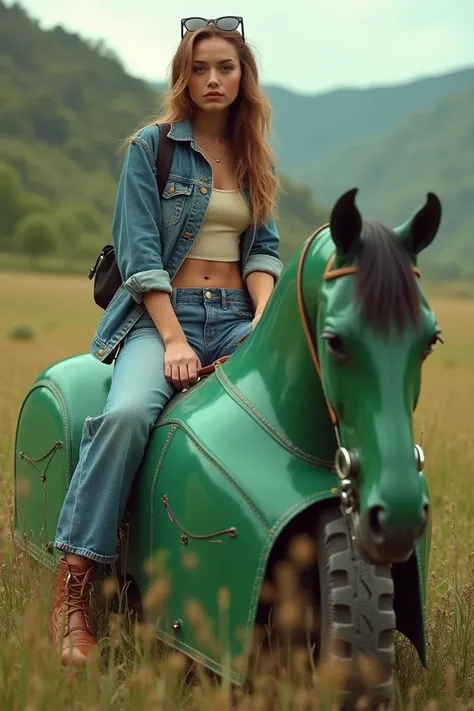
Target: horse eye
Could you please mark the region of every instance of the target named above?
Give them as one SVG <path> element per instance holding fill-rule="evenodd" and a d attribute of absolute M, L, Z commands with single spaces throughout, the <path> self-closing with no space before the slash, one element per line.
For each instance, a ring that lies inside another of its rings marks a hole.
<path fill-rule="evenodd" d="M 342 340 L 338 335 L 333 333 L 326 332 L 322 334 L 322 338 L 326 341 L 328 352 L 334 357 L 340 360 L 344 360 L 347 356 L 346 350 L 344 344 Z"/>

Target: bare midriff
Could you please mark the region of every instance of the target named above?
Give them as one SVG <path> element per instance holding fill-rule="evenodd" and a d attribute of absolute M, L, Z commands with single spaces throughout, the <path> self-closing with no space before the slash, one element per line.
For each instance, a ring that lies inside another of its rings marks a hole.
<path fill-rule="evenodd" d="M 173 288 L 204 288 L 208 287 L 234 289 L 245 289 L 245 285 L 242 278 L 239 262 L 220 262 L 195 259 L 191 260 L 186 259 L 171 282 Z"/>

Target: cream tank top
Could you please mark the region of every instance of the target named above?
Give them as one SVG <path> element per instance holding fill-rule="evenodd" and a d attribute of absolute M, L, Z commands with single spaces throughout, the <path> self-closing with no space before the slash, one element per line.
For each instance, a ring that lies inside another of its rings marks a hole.
<path fill-rule="evenodd" d="M 199 233 L 195 240 L 187 258 L 210 261 L 233 262 L 240 260 L 240 235 L 248 227 L 250 220 L 250 212 L 247 202 L 239 190 L 221 190 L 213 188 L 204 220 Z"/>

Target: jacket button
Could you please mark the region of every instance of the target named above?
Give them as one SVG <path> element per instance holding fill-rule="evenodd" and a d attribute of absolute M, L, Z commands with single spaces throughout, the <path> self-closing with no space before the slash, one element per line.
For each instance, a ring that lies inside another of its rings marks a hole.
<path fill-rule="evenodd" d="M 204 187 L 201 187 L 200 191 L 203 195 L 208 193 L 208 189 Z"/>
<path fill-rule="evenodd" d="M 97 351 L 97 353 L 100 357 L 104 355 L 105 351 L 101 348 Z"/>
<path fill-rule="evenodd" d="M 183 232 L 183 237 L 187 239 L 191 238 L 193 236 L 191 232 L 185 232 L 184 234 Z"/>
<path fill-rule="evenodd" d="M 168 191 L 169 193 L 173 193 L 175 192 L 175 188 L 173 184 L 169 187 Z"/>

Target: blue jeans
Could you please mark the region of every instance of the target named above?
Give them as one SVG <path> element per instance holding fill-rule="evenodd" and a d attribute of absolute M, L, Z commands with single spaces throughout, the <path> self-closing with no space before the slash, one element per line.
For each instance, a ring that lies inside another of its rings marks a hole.
<path fill-rule="evenodd" d="M 149 314 L 145 312 L 127 336 L 115 362 L 111 386 L 104 410 L 99 416 L 86 418 L 79 453 L 79 460 L 64 500 L 58 523 L 55 545 L 59 550 L 80 555 L 100 563 L 113 563 L 116 558 L 117 530 L 123 517 L 133 481 L 142 460 L 149 436 L 157 418 L 168 401 L 177 392 L 164 375 L 164 344 Z M 253 313 L 252 302 L 246 290 L 212 289 L 175 289 L 171 296 L 173 307 L 190 345 L 204 366 L 234 351 L 240 339 L 250 332 Z"/>

